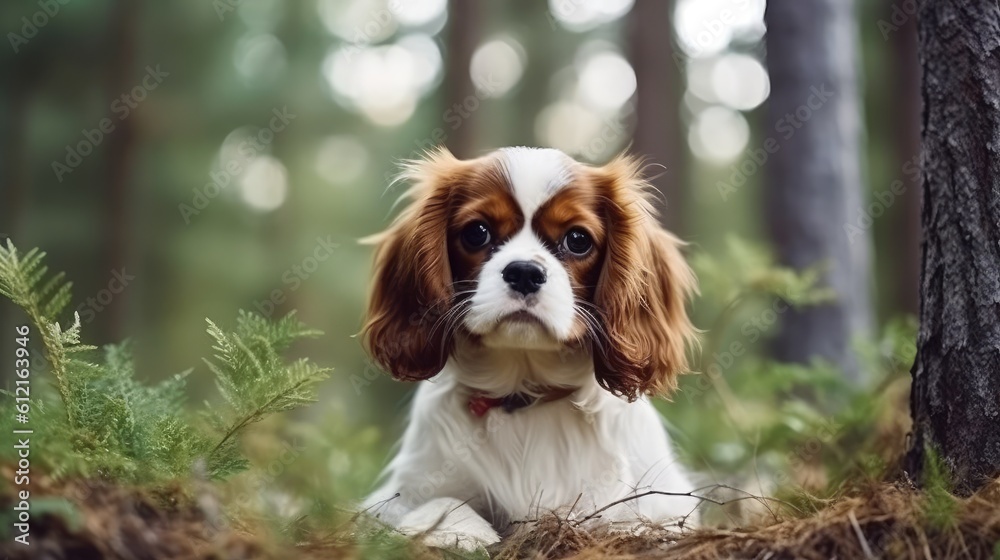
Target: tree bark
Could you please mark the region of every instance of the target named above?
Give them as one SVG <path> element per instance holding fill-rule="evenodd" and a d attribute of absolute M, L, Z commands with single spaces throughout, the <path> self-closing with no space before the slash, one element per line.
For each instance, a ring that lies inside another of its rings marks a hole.
<path fill-rule="evenodd" d="M 658 166 L 651 174 L 654 187 L 660 192 L 665 203 L 661 211 L 661 219 L 666 227 L 683 235 L 683 187 L 686 183 L 683 149 L 676 78 L 678 70 L 674 63 L 671 12 L 675 2 L 660 0 L 636 0 L 627 24 L 630 58 L 637 80 L 636 103 L 636 121 L 631 151 Z"/>
<path fill-rule="evenodd" d="M 921 309 L 911 400 L 914 429 L 912 446 L 906 464 L 911 476 L 920 481 L 929 448 L 933 448 L 951 472 L 957 493 L 968 494 L 1000 474 L 1000 87 L 1000 9 L 995 1 L 921 0 L 919 10 L 919 34 L 923 81 L 923 173 Z"/>
<path fill-rule="evenodd" d="M 837 295 L 834 303 L 786 312 L 772 350 L 776 360 L 804 363 L 820 357 L 841 368 L 850 379 L 858 380 L 861 372 L 851 343 L 871 330 L 871 308 L 870 231 L 849 236 L 845 227 L 863 210 L 861 144 L 863 140 L 862 110 L 857 91 L 857 36 L 853 1 L 831 0 L 778 0 L 767 3 L 765 14 L 767 29 L 767 58 L 771 83 L 768 121 L 779 140 L 779 147 L 766 165 L 765 199 L 768 227 L 781 262 L 799 269 L 817 265 L 825 267 L 824 283 Z"/>

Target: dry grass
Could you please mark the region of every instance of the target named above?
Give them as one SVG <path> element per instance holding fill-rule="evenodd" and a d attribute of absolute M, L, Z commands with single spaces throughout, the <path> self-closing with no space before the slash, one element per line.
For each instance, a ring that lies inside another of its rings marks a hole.
<path fill-rule="evenodd" d="M 761 525 L 730 530 L 703 529 L 682 534 L 675 530 L 646 527 L 640 535 L 572 530 L 572 525 L 555 518 L 545 520 L 529 533 L 504 544 L 497 552 L 501 558 L 640 558 L 644 557 L 696 559 L 735 558 L 787 558 L 818 559 L 841 558 L 972 559 L 993 558 L 1000 539 L 1000 483 L 995 483 L 971 498 L 960 499 L 946 493 L 931 497 L 907 484 L 881 483 L 832 501 L 809 516 L 788 518 Z"/>
<path fill-rule="evenodd" d="M 769 509 L 777 516 L 755 526 L 732 529 L 684 530 L 647 526 L 635 531 L 586 530 L 578 523 L 550 515 L 524 526 L 488 552 L 492 557 L 505 559 L 540 558 L 766 558 L 770 559 L 885 558 L 942 559 L 991 558 L 1000 539 L 1000 481 L 965 500 L 943 493 L 929 495 L 903 483 L 879 483 L 847 492 L 844 497 L 822 503 L 808 516 L 781 505 Z M 265 542 L 268 532 L 230 526 L 220 521 L 217 506 L 200 493 L 173 488 L 151 493 L 100 482 L 59 483 L 43 478 L 33 480 L 33 490 L 43 495 L 64 497 L 77 504 L 78 516 L 36 515 L 30 554 L 11 545 L 8 537 L 2 548 L 9 558 L 62 558 L 84 560 L 94 558 L 182 558 L 223 559 L 386 557 L 456 558 L 456 553 L 430 550 L 413 541 L 370 537 L 358 537 L 372 528 L 354 520 L 295 547 Z M 10 511 L 12 496 L 4 492 L 2 508 Z"/>
<path fill-rule="evenodd" d="M 138 559 L 182 558 L 199 559 L 262 558 L 265 550 L 261 543 L 239 532 L 223 528 L 210 513 L 211 506 L 190 498 L 188 493 L 178 487 L 161 488 L 154 492 L 117 486 L 107 482 L 95 480 L 79 480 L 60 482 L 33 473 L 31 480 L 32 518 L 29 547 L 13 543 L 11 534 L 6 535 L 0 548 L 5 558 L 86 560 L 107 558 Z M 6 487 L 0 494 L 0 507 L 7 512 L 13 507 L 13 492 Z M 59 501 L 69 502 L 75 507 L 55 513 L 41 506 Z M 6 480 L 13 480 L 12 469 L 2 468 L 0 474 Z"/>

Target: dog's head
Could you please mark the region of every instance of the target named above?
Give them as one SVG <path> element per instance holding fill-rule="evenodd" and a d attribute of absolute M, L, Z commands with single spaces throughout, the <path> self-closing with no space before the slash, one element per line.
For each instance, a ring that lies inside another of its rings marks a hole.
<path fill-rule="evenodd" d="M 407 165 L 403 178 L 412 184 L 407 196 L 411 202 L 386 231 L 376 236 L 375 277 L 363 332 L 367 350 L 381 366 L 399 379 L 420 380 L 437 375 L 455 349 L 456 339 L 492 348 L 561 350 L 582 348 L 592 353 L 596 378 L 605 389 L 632 400 L 641 394 L 668 393 L 676 387 L 676 375 L 687 370 L 686 349 L 696 336 L 684 306 L 695 286 L 695 278 L 682 256 L 678 239 L 659 227 L 647 198 L 649 187 L 636 160 L 625 155 L 600 168 L 582 164 L 554 149 L 506 148 L 474 160 L 460 161 L 443 149 Z"/>

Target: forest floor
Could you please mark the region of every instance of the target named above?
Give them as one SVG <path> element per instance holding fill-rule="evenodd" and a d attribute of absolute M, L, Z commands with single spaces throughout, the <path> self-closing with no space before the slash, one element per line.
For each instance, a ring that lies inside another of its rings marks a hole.
<path fill-rule="evenodd" d="M 649 527 L 637 534 L 584 531 L 568 521 L 551 516 L 488 550 L 491 558 L 802 558 L 806 559 L 847 558 L 996 558 L 1000 547 L 1000 481 L 970 498 L 960 499 L 942 491 L 919 491 L 904 483 L 880 483 L 852 491 L 807 516 L 775 514 L 769 521 L 741 528 L 686 531 Z M 484 557 L 427 549 L 412 539 L 359 537 L 366 530 L 352 520 L 324 536 L 314 535 L 297 544 L 268 542 L 263 532 L 222 522 L 219 507 L 206 493 L 175 487 L 154 491 L 124 488 L 104 482 L 59 482 L 43 477 L 33 479 L 33 513 L 29 547 L 12 543 L 12 535 L 5 534 L 2 549 L 6 558 L 87 560 L 94 559 L 161 559 L 394 558 L 439 558 Z M 12 511 L 14 496 L 5 490 L 0 500 L 3 511 Z M 68 509 L 55 506 L 68 501 L 74 505 Z"/>

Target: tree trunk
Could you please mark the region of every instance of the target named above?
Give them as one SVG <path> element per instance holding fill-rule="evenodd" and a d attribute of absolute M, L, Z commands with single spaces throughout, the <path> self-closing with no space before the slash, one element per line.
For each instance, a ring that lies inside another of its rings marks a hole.
<path fill-rule="evenodd" d="M 131 202 L 132 177 L 136 140 L 136 115 L 116 123 L 115 133 L 108 135 L 108 153 L 106 161 L 106 182 L 104 186 L 104 226 L 102 246 L 102 256 L 103 266 L 97 269 L 97 286 L 105 286 L 116 270 L 122 270 L 128 260 L 130 232 L 129 217 L 132 213 Z M 111 26 L 115 39 L 109 43 L 111 63 L 108 68 L 108 97 L 114 98 L 131 90 L 136 84 L 134 54 L 137 50 L 138 4 L 129 0 L 118 0 Z M 127 291 L 114 299 L 108 306 L 107 311 L 99 316 L 97 325 L 101 333 L 100 340 L 117 341 L 125 337 L 125 324 L 128 295 Z"/>
<path fill-rule="evenodd" d="M 665 226 L 683 235 L 683 187 L 686 183 L 683 148 L 676 79 L 678 70 L 674 63 L 672 37 L 671 28 L 673 2 L 661 0 L 636 0 L 627 23 L 630 58 L 637 78 L 636 105 L 636 121 L 631 152 L 648 159 L 649 163 L 661 166 L 651 171 L 652 183 L 665 199 L 665 207 L 661 209 L 661 218 Z"/>
<path fill-rule="evenodd" d="M 914 436 L 906 467 L 912 476 L 920 481 L 928 447 L 932 447 L 952 473 L 956 489 L 961 495 L 973 492 L 986 481 L 1000 475 L 1000 87 L 1000 8 L 995 1 L 922 0 L 919 10 L 919 34 L 923 79 L 923 203 L 921 218 L 923 227 L 920 324 L 911 398 Z"/>
<path fill-rule="evenodd" d="M 920 69 L 916 18 L 912 17 L 901 25 L 887 38 L 890 46 L 893 83 L 891 93 L 893 111 L 891 135 L 895 160 L 893 167 L 895 174 L 891 179 L 903 181 L 904 194 L 900 196 L 897 207 L 892 209 L 892 247 L 897 251 L 891 279 L 894 297 L 892 308 L 894 312 L 917 316 L 919 312 L 920 238 L 920 210 L 919 177 L 909 172 L 915 160 L 919 162 L 920 146 Z M 893 17 L 890 5 L 891 0 L 886 0 L 885 21 L 891 21 Z"/>
<path fill-rule="evenodd" d="M 870 236 L 868 230 L 849 236 L 845 225 L 852 223 L 863 210 L 861 144 L 863 140 L 862 111 L 857 92 L 857 37 L 853 2 L 838 0 L 778 0 L 767 3 L 765 18 L 767 26 L 767 58 L 771 83 L 768 121 L 778 146 L 766 167 L 768 174 L 765 184 L 767 223 L 781 262 L 799 269 L 816 265 L 825 267 L 824 283 L 837 295 L 834 303 L 786 312 L 772 349 L 776 360 L 804 363 L 819 357 L 841 368 L 850 379 L 858 380 L 860 373 L 852 342 L 871 331 L 870 270 Z"/>
<path fill-rule="evenodd" d="M 478 1 L 458 0 L 450 0 L 448 8 L 448 20 L 446 62 L 443 91 L 446 110 L 458 106 L 462 106 L 476 94 L 476 86 L 473 82 L 470 73 L 471 58 L 478 44 L 481 27 L 480 11 L 482 7 Z M 457 158 L 474 157 L 477 153 L 475 111 L 461 111 L 468 115 L 458 128 L 449 132 L 446 142 L 449 149 Z"/>

